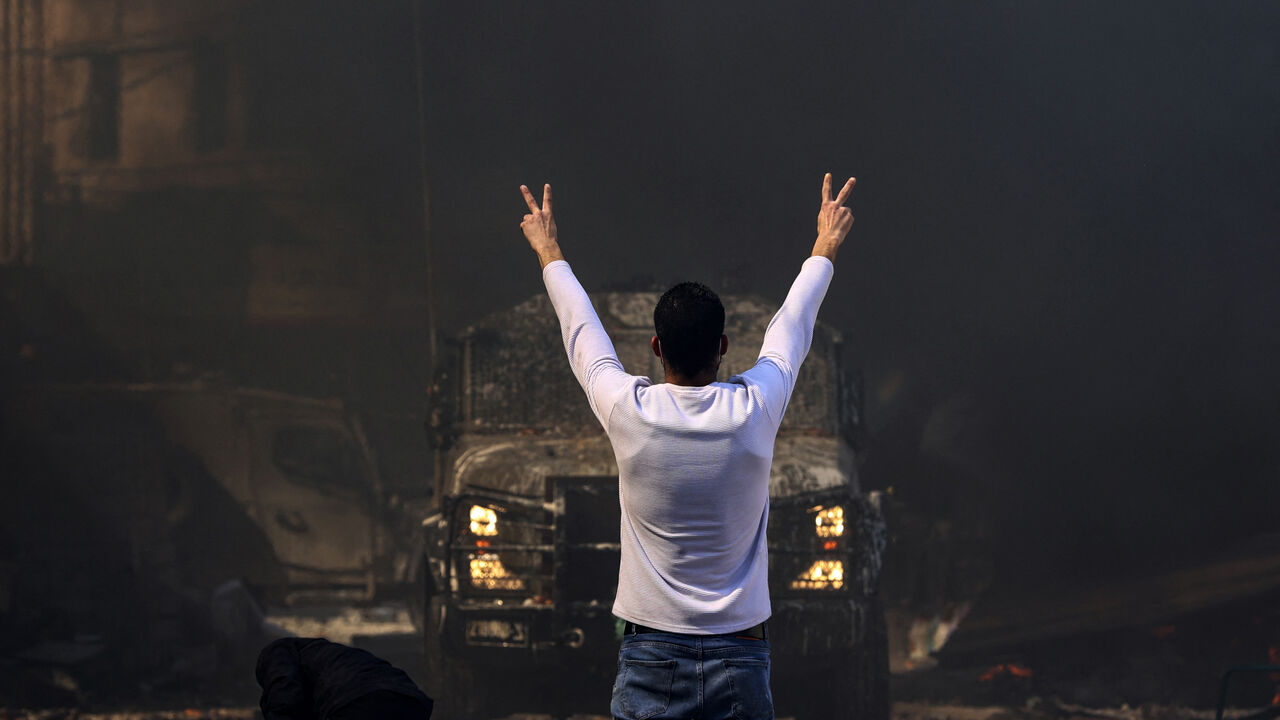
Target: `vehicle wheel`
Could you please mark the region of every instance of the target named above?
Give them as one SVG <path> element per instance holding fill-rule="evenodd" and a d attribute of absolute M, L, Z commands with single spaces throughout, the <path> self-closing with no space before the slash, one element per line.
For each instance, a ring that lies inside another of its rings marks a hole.
<path fill-rule="evenodd" d="M 888 634 L 881 596 L 877 594 L 868 599 L 869 603 L 865 640 L 866 652 L 862 655 L 863 666 L 861 676 L 856 682 L 860 699 L 855 704 L 858 714 L 854 716 L 872 720 L 888 720 L 891 711 Z"/>
<path fill-rule="evenodd" d="M 428 576 L 429 570 L 426 566 L 426 561 L 424 560 L 419 563 L 418 575 L 411 580 L 408 596 L 408 603 L 410 620 L 415 632 L 425 639 L 428 635 L 427 618 L 427 612 L 430 595 L 428 588 Z"/>
<path fill-rule="evenodd" d="M 474 669 L 470 664 L 451 656 L 443 640 L 443 629 L 441 625 L 441 610 L 443 599 L 433 596 L 425 605 L 427 611 L 424 621 L 424 647 L 427 668 L 426 691 L 434 702 L 433 718 L 444 720 L 487 720 L 485 698 L 481 697 Z"/>
<path fill-rule="evenodd" d="M 457 715 L 452 710 L 450 701 L 453 695 L 450 691 L 446 676 L 447 672 L 446 652 L 442 645 L 442 630 L 440 624 L 441 599 L 432 597 L 424 602 L 425 614 L 421 626 L 427 676 L 424 683 L 424 689 L 435 703 L 435 714 L 443 718 L 452 718 Z"/>
<path fill-rule="evenodd" d="M 451 692 L 455 695 L 452 706 L 454 711 L 453 717 L 459 720 L 490 720 L 493 716 L 486 698 L 482 694 L 483 690 L 479 686 L 474 668 L 468 663 L 455 661 L 450 664 L 449 676 Z"/>
<path fill-rule="evenodd" d="M 862 641 L 857 647 L 851 648 L 838 660 L 830 664 L 825 672 L 817 673 L 807 682 L 798 697 L 791 698 L 797 705 L 795 712 L 797 720 L 814 720 L 836 718 L 855 720 L 887 720 L 890 716 L 888 644 L 887 628 L 879 595 L 868 599 L 868 613 Z"/>

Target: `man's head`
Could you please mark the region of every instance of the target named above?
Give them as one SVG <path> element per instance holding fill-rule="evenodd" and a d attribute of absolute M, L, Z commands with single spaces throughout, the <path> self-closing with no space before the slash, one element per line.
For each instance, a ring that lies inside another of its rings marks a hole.
<path fill-rule="evenodd" d="M 691 379 L 707 371 L 718 367 L 718 361 L 727 348 L 727 342 L 723 334 L 725 317 L 724 307 L 716 294 L 706 286 L 696 282 L 683 282 L 666 291 L 659 300 L 654 312 L 656 338 L 654 349 L 663 359 L 668 373 Z"/>

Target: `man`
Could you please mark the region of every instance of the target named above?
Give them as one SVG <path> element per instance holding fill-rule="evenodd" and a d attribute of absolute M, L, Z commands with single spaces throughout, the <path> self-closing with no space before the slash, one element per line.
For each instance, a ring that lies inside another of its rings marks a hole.
<path fill-rule="evenodd" d="M 263 691 L 260 704 L 264 720 L 429 720 L 434 702 L 422 692 L 404 671 L 367 651 L 317 638 L 288 637 L 269 643 L 259 654 L 255 675 Z"/>
<path fill-rule="evenodd" d="M 559 249 L 550 185 L 545 186 L 541 208 L 526 186 L 520 186 L 529 210 L 520 227 L 542 264 L 544 281 L 560 322 L 569 361 L 613 447 L 618 468 L 621 511 L 621 558 L 614 614 L 626 622 L 611 706 L 613 716 L 627 720 L 674 718 L 773 718 L 769 681 L 769 644 L 764 621 L 769 617 L 767 527 L 770 469 L 776 434 L 810 343 L 817 312 L 832 275 L 834 258 L 854 219 L 844 204 L 856 182 L 851 177 L 833 200 L 830 173 L 824 178 L 815 245 L 767 332 L 757 362 L 750 370 L 719 383 L 715 380 L 727 346 L 723 306 L 713 292 L 698 283 L 681 283 L 664 294 L 656 306 L 652 350 L 662 361 L 665 377 L 662 385 L 625 372 L 588 298 Z"/>

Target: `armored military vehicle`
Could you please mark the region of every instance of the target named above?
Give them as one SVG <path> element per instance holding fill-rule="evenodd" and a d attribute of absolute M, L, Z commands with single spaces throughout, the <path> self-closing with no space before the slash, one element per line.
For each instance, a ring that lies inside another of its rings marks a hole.
<path fill-rule="evenodd" d="M 461 339 L 458 369 L 446 386 L 437 422 L 437 509 L 424 519 L 424 629 L 432 694 L 460 717 L 485 718 L 520 710 L 555 713 L 599 712 L 608 705 L 622 623 L 611 615 L 619 558 L 618 474 L 611 447 L 568 367 L 553 309 L 545 296 L 539 296 L 470 328 Z M 776 442 L 771 481 L 770 556 L 773 687 L 779 716 L 888 718 L 887 643 L 877 585 L 885 534 L 877 503 L 860 492 L 857 473 L 858 389 L 852 374 L 840 370 L 840 335 L 820 323 Z M 663 370 L 648 348 L 657 293 L 604 293 L 592 299 L 627 371 L 661 379 Z M 749 296 L 729 296 L 725 300 L 730 348 L 722 366 L 722 378 L 754 365 L 765 327 L 778 307 Z"/>

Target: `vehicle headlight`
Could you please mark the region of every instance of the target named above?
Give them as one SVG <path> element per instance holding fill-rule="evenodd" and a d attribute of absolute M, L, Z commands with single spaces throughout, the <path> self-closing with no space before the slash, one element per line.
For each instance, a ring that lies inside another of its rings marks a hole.
<path fill-rule="evenodd" d="M 848 593 L 858 585 L 854 580 L 862 577 L 863 572 L 859 563 L 863 530 L 861 501 L 842 488 L 775 499 L 771 502 L 769 547 L 771 592 L 812 597 L 816 594 L 830 595 Z"/>
<path fill-rule="evenodd" d="M 791 582 L 790 589 L 797 590 L 807 590 L 840 589 L 843 585 L 843 562 L 839 560 L 817 560 L 804 572 Z"/>
<path fill-rule="evenodd" d="M 554 524 L 550 509 L 534 503 L 518 500 L 508 503 L 482 497 L 463 498 L 454 508 L 455 517 L 449 551 L 452 556 L 452 573 L 457 583 L 456 590 L 465 595 L 495 597 L 504 594 L 531 594 L 535 598 L 551 598 L 549 585 L 554 565 Z"/>
<path fill-rule="evenodd" d="M 524 580 L 511 574 L 503 564 L 499 556 L 493 553 L 473 554 L 469 556 L 469 563 L 471 580 L 473 587 L 486 590 L 499 590 L 516 591 L 523 590 L 525 586 Z"/>
<path fill-rule="evenodd" d="M 492 509 L 478 505 L 473 505 L 470 510 L 470 531 L 473 535 L 485 537 L 495 536 L 497 533 L 497 513 Z"/>
<path fill-rule="evenodd" d="M 819 506 L 813 509 L 816 534 L 821 538 L 832 538 L 841 537 L 845 531 L 844 514 L 844 509 L 841 505 L 827 507 Z"/>

